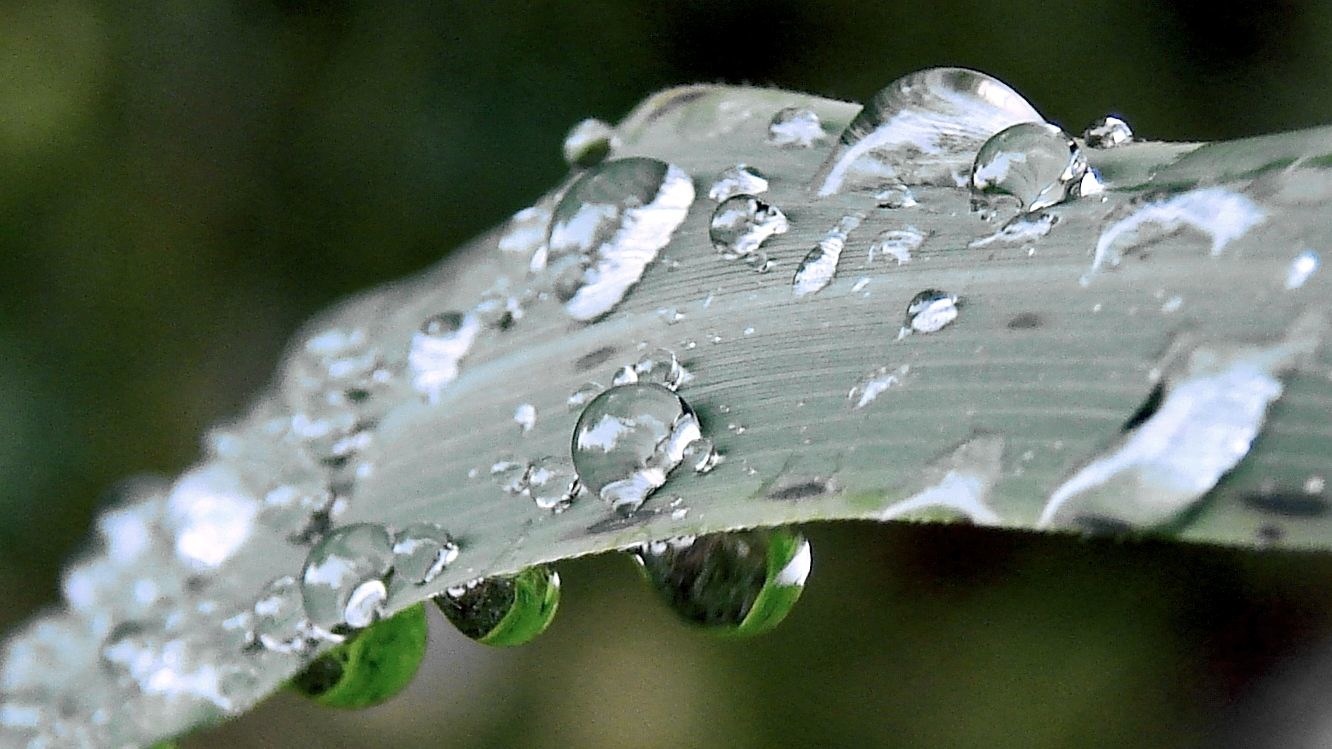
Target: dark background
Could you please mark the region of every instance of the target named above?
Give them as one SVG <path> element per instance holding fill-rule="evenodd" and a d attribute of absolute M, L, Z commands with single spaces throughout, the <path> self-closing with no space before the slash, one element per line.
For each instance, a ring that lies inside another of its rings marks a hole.
<path fill-rule="evenodd" d="M 0 524 L 0 632 L 56 598 L 59 562 L 78 549 L 100 496 L 115 480 L 140 472 L 177 473 L 195 458 L 206 426 L 237 412 L 266 381 L 284 342 L 301 320 L 343 295 L 411 273 L 524 206 L 563 175 L 559 146 L 566 128 L 587 115 L 613 121 L 654 90 L 686 82 L 749 82 L 861 101 L 904 72 L 941 64 L 972 66 L 1002 78 L 1073 133 L 1106 112 L 1124 115 L 1141 138 L 1187 140 L 1227 138 L 1332 123 L 1332 8 L 1316 2 L 1262 3 L 1224 12 L 1217 3 L 886 2 L 464 3 L 57 0 L 0 3 Z M 754 643 L 719 643 L 674 625 L 615 559 L 569 564 L 564 611 L 544 640 L 516 653 L 483 653 L 441 629 L 429 670 L 406 698 L 370 713 L 334 716 L 282 698 L 203 742 L 289 746 L 293 730 L 310 732 L 312 745 L 667 746 L 1192 746 L 1255 710 L 1247 698 L 1282 661 L 1294 661 L 1332 631 L 1332 564 L 1327 559 L 1138 543 L 1086 542 L 949 528 L 846 527 L 814 529 L 816 569 L 805 599 L 785 628 Z"/>

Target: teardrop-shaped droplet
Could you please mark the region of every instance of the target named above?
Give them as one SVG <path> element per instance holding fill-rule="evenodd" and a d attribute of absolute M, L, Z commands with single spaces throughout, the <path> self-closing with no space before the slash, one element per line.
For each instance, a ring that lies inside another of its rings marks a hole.
<path fill-rule="evenodd" d="M 413 388 L 429 402 L 436 402 L 446 387 L 459 375 L 461 361 L 470 350 L 482 328 L 481 321 L 473 315 L 456 312 L 444 312 L 428 318 L 412 338 L 408 355 L 408 363 L 411 373 Z"/>
<path fill-rule="evenodd" d="M 980 72 L 958 68 L 933 68 L 906 75 L 880 91 L 850 123 L 840 138 L 840 143 L 814 180 L 820 196 L 866 187 L 877 189 L 888 183 L 914 185 L 959 186 L 966 184 L 967 171 L 977 148 L 997 131 L 1021 122 L 1044 122 L 1039 113 L 1020 95 L 1001 81 Z"/>
<path fill-rule="evenodd" d="M 872 263 L 876 255 L 893 257 L 898 266 L 912 261 L 912 253 L 921 247 L 925 239 L 924 234 L 914 227 L 909 226 L 902 229 L 890 229 L 882 231 L 871 244 L 867 254 L 867 262 Z"/>
<path fill-rule="evenodd" d="M 543 272 L 570 316 L 579 321 L 592 321 L 612 310 L 639 279 L 685 218 L 696 194 L 691 178 L 679 168 L 651 158 L 627 158 L 605 162 L 586 171 L 563 195 L 553 214 L 547 242 L 548 255 Z"/>
<path fill-rule="evenodd" d="M 1089 175 L 1087 161 L 1076 141 L 1056 126 L 1045 123 L 1022 123 L 1005 129 L 987 140 L 976 154 L 971 175 L 973 210 L 993 210 L 1002 195 L 1015 199 L 1020 212 L 1033 212 L 1080 196 L 1085 188 L 1084 181 Z"/>
<path fill-rule="evenodd" d="M 709 188 L 708 197 L 712 200 L 720 203 L 735 195 L 757 195 L 767 191 L 769 186 L 768 180 L 764 174 L 758 170 L 745 164 L 738 164 L 722 171 L 716 180 Z"/>
<path fill-rule="evenodd" d="M 1117 117 L 1111 116 L 1105 116 L 1090 124 L 1081 135 L 1089 148 L 1104 149 L 1113 148 L 1133 141 L 1133 134 L 1127 122 Z"/>
<path fill-rule="evenodd" d="M 785 528 L 724 533 L 652 543 L 639 550 L 636 555 L 648 580 L 673 610 L 685 620 L 721 634 L 739 636 L 755 635 L 774 629 L 791 610 L 802 592 L 811 564 L 810 546 L 800 533 Z"/>
<path fill-rule="evenodd" d="M 859 226 L 864 217 L 862 214 L 850 214 L 842 218 L 837 225 L 830 229 L 814 248 L 807 254 L 798 267 L 793 278 L 793 293 L 798 297 L 818 292 L 829 285 L 835 276 L 842 252 L 850 233 Z"/>
<path fill-rule="evenodd" d="M 447 589 L 444 593 L 432 599 L 450 622 L 469 638 L 490 646 L 517 646 L 529 642 L 547 628 L 558 608 L 560 584 L 559 575 L 549 566 L 542 565 L 527 568 L 516 575 L 487 578 Z"/>
<path fill-rule="evenodd" d="M 580 482 L 622 514 L 628 514 L 639 508 L 650 494 L 665 483 L 667 477 L 682 461 L 687 445 L 702 436 L 698 420 L 692 408 L 678 395 L 662 385 L 637 383 L 612 387 L 590 402 L 580 416 L 574 430 L 571 449 L 574 465 Z"/>
<path fill-rule="evenodd" d="M 335 634 L 347 629 L 359 629 L 374 623 L 383 612 L 388 595 L 385 579 L 392 570 L 394 558 L 391 537 L 382 525 L 363 523 L 337 528 L 311 549 L 302 571 L 301 590 L 306 612 L 312 624 L 323 631 Z"/>
<path fill-rule="evenodd" d="M 392 548 L 393 558 L 394 580 L 422 586 L 432 581 L 450 564 L 455 560 L 460 552 L 459 545 L 445 529 L 438 524 L 423 522 L 409 525 L 395 534 Z"/>
<path fill-rule="evenodd" d="M 345 708 L 364 708 L 379 704 L 398 694 L 411 682 L 425 655 L 427 639 L 427 624 L 424 606 L 417 604 L 352 636 L 346 641 L 312 661 L 288 683 L 291 689 L 326 706 Z"/>
<path fill-rule="evenodd" d="M 914 296 L 908 304 L 903 330 L 903 335 L 913 332 L 929 333 L 936 332 L 954 321 L 958 317 L 957 295 L 936 289 L 927 289 Z"/>
<path fill-rule="evenodd" d="M 591 118 L 580 121 L 572 127 L 564 139 L 562 148 L 565 161 L 572 167 L 587 168 L 603 161 L 618 145 L 618 139 L 612 126 L 598 119 Z"/>
<path fill-rule="evenodd" d="M 742 194 L 725 199 L 713 213 L 709 227 L 709 237 L 716 250 L 726 259 L 735 259 L 747 256 L 757 251 L 770 237 L 788 232 L 789 224 L 785 214 L 774 206 L 751 195 Z"/>
<path fill-rule="evenodd" d="M 818 114 L 811 110 L 793 106 L 780 109 L 770 121 L 768 129 L 768 143 L 781 147 L 808 148 L 827 137 Z"/>

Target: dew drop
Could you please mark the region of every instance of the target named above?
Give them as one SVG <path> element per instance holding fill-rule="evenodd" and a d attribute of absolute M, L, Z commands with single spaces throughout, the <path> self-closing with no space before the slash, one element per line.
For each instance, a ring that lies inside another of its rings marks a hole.
<path fill-rule="evenodd" d="M 336 528 L 309 551 L 301 576 L 301 591 L 307 615 L 314 626 L 325 632 L 337 634 L 346 629 L 359 629 L 374 623 L 383 612 L 387 597 L 386 579 L 393 568 L 394 557 L 392 540 L 385 528 L 376 524 L 362 523 Z"/>
<path fill-rule="evenodd" d="M 530 432 L 535 426 L 537 414 L 535 407 L 529 403 L 523 403 L 516 407 L 513 416 L 513 420 L 520 428 L 523 433 Z"/>
<path fill-rule="evenodd" d="M 893 82 L 873 97 L 843 132 L 838 145 L 815 178 L 820 197 L 866 186 L 879 190 L 884 184 L 955 186 L 966 185 L 967 171 L 979 146 L 997 131 L 1021 122 L 1044 122 L 1039 113 L 1020 95 L 1000 81 L 982 73 L 960 68 L 933 68 L 909 74 Z"/>
<path fill-rule="evenodd" d="M 545 630 L 555 615 L 559 602 L 560 580 L 558 574 L 547 565 L 528 567 L 517 575 L 492 577 L 449 588 L 442 594 L 432 599 L 447 619 L 466 636 L 483 644 L 502 647 L 526 644 Z"/>
<path fill-rule="evenodd" d="M 927 289 L 914 296 L 907 306 L 906 315 L 901 337 L 912 332 L 929 333 L 937 332 L 955 320 L 958 315 L 957 303 L 958 296 L 936 289 Z"/>
<path fill-rule="evenodd" d="M 609 154 L 619 147 L 619 140 L 612 126 L 598 119 L 588 118 L 576 123 L 567 134 L 563 142 L 562 148 L 565 162 L 574 168 L 588 168 L 605 160 Z"/>
<path fill-rule="evenodd" d="M 680 386 L 692 379 L 692 374 L 680 364 L 674 352 L 663 348 L 658 348 L 643 356 L 634 364 L 635 382 L 659 384 L 673 391 L 678 390 Z"/>
<path fill-rule="evenodd" d="M 709 237 L 715 249 L 726 259 L 747 258 L 757 251 L 763 243 L 773 236 L 785 233 L 789 230 L 789 223 L 784 213 L 777 208 L 751 195 L 736 195 L 725 200 L 714 210 L 709 227 Z"/>
<path fill-rule="evenodd" d="M 241 479 L 234 471 L 219 464 L 210 464 L 193 469 L 181 476 L 168 495 L 166 510 L 166 524 L 174 533 L 174 546 L 177 557 L 196 571 L 215 569 L 233 557 L 252 535 L 262 505 L 242 485 Z"/>
<path fill-rule="evenodd" d="M 424 606 L 417 604 L 357 634 L 310 663 L 288 683 L 291 689 L 323 705 L 342 708 L 359 709 L 379 704 L 400 693 L 410 683 L 425 655 L 427 642 L 427 624 Z"/>
<path fill-rule="evenodd" d="M 1133 141 L 1133 134 L 1127 122 L 1117 117 L 1108 115 L 1097 120 L 1089 125 L 1082 133 L 1082 137 L 1088 147 L 1098 149 L 1108 149 L 1127 144 Z"/>
<path fill-rule="evenodd" d="M 408 363 L 411 373 L 413 388 L 431 403 L 437 402 L 445 388 L 458 376 L 461 361 L 471 349 L 482 326 L 481 321 L 474 315 L 455 312 L 446 312 L 429 317 L 412 337 L 408 354 Z"/>
<path fill-rule="evenodd" d="M 781 109 L 772 118 L 768 127 L 768 143 L 779 147 L 809 148 L 826 138 L 819 116 L 811 110 L 793 106 Z"/>
<path fill-rule="evenodd" d="M 815 293 L 828 286 L 834 278 L 841 255 L 850 233 L 858 227 L 864 218 L 863 214 L 850 214 L 840 219 L 837 225 L 830 229 L 814 248 L 807 254 L 798 267 L 793 278 L 793 292 L 796 297 L 800 297 Z"/>
<path fill-rule="evenodd" d="M 875 198 L 878 207 L 889 209 L 898 209 L 914 207 L 919 205 L 913 193 L 907 186 L 899 184 L 892 184 L 877 192 Z"/>
<path fill-rule="evenodd" d="M 544 456 L 534 461 L 528 466 L 525 478 L 526 492 L 538 508 L 557 513 L 562 512 L 572 505 L 580 490 L 578 478 L 572 464 L 566 459 L 549 456 Z"/>
<path fill-rule="evenodd" d="M 498 242 L 498 249 L 507 253 L 520 253 L 531 257 L 544 243 L 551 216 L 551 209 L 544 205 L 535 205 L 521 210 L 513 215 Z"/>
<path fill-rule="evenodd" d="M 767 191 L 769 187 L 769 182 L 765 175 L 757 169 L 742 163 L 725 169 L 719 174 L 717 180 L 709 187 L 708 196 L 711 200 L 719 203 L 737 195 L 758 195 Z"/>
<path fill-rule="evenodd" d="M 1284 284 L 1285 289 L 1290 290 L 1302 287 L 1306 282 L 1318 269 L 1321 264 L 1319 254 L 1315 251 L 1306 249 L 1298 255 L 1290 264 Z"/>
<path fill-rule="evenodd" d="M 692 180 L 681 168 L 648 158 L 628 158 L 608 161 L 588 170 L 567 190 L 554 211 L 547 241 L 548 261 L 544 271 L 568 314 L 578 321 L 592 321 L 613 309 L 642 275 L 684 219 L 695 196 Z"/>
<path fill-rule="evenodd" d="M 908 226 L 902 229 L 890 229 L 882 231 L 870 245 L 867 255 L 867 263 L 873 263 L 876 255 L 892 257 L 899 266 L 912 260 L 912 252 L 916 251 L 924 244 L 925 235 L 913 226 Z"/>
<path fill-rule="evenodd" d="M 684 620 L 722 635 L 745 636 L 761 634 L 775 628 L 793 608 L 802 591 L 811 566 L 810 546 L 801 534 L 789 529 L 744 531 L 683 538 L 647 544 L 635 553 L 647 580 L 670 607 Z"/>
<path fill-rule="evenodd" d="M 300 587 L 293 576 L 285 575 L 271 581 L 261 590 L 252 607 L 253 619 L 253 639 L 266 649 L 277 653 L 303 654 L 309 651 L 318 640 L 311 630 L 307 619 Z"/>
<path fill-rule="evenodd" d="M 713 441 L 705 436 L 695 440 L 687 445 L 683 454 L 683 462 L 697 474 L 705 474 L 710 472 L 725 459 L 715 448 Z"/>
<path fill-rule="evenodd" d="M 566 405 L 569 411 L 573 412 L 581 409 L 590 401 L 602 392 L 605 388 L 597 382 L 589 382 L 582 385 L 573 392 L 566 400 Z"/>
<path fill-rule="evenodd" d="M 574 430 L 571 448 L 574 466 L 581 484 L 599 496 L 620 514 L 628 514 L 638 509 L 650 494 L 665 483 L 668 475 L 682 462 L 685 448 L 702 436 L 698 420 L 692 408 L 671 389 L 655 384 L 629 384 L 611 387 L 589 403 L 580 416 Z"/>
<path fill-rule="evenodd" d="M 459 545 L 443 527 L 434 523 L 423 522 L 410 525 L 396 533 L 392 545 L 394 581 L 401 581 L 422 586 L 432 581 L 457 558 L 460 552 Z"/>
<path fill-rule="evenodd" d="M 507 460 L 503 460 L 492 464 L 489 471 L 492 479 L 504 492 L 512 494 L 519 494 L 525 491 L 527 464 Z"/>
<path fill-rule="evenodd" d="M 990 214 L 1004 197 L 1016 199 L 1020 212 L 1033 212 L 1079 196 L 1090 168 L 1076 141 L 1056 126 L 1046 123 L 1027 122 L 1011 126 L 997 133 L 985 142 L 977 153 L 972 167 L 970 183 L 973 209 Z"/>

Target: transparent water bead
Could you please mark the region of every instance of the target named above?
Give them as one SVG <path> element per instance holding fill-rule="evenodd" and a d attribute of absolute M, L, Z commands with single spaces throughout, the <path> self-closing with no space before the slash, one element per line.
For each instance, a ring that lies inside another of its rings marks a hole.
<path fill-rule="evenodd" d="M 524 490 L 539 509 L 557 513 L 562 512 L 572 505 L 580 490 L 577 475 L 572 464 L 566 459 L 550 456 L 542 456 L 528 465 L 524 480 Z"/>
<path fill-rule="evenodd" d="M 1099 149 L 1108 149 L 1131 143 L 1134 138 L 1132 131 L 1127 122 L 1117 117 L 1108 115 L 1090 124 L 1082 133 L 1082 138 L 1088 147 Z"/>
<path fill-rule="evenodd" d="M 637 383 L 612 387 L 590 402 L 580 416 L 574 430 L 571 448 L 574 466 L 581 484 L 607 502 L 619 513 L 628 514 L 638 509 L 652 492 L 664 484 L 668 476 L 683 460 L 686 447 L 702 436 L 698 420 L 692 408 L 681 397 L 662 385 Z"/>
<path fill-rule="evenodd" d="M 785 233 L 789 230 L 789 223 L 784 213 L 774 206 L 751 195 L 737 195 L 724 200 L 714 211 L 709 226 L 709 237 L 716 251 L 728 260 L 742 258 L 757 252 L 763 243 L 773 236 Z"/>
<path fill-rule="evenodd" d="M 769 183 L 765 175 L 758 170 L 745 164 L 741 163 L 723 170 L 708 190 L 708 196 L 711 200 L 720 203 L 736 195 L 758 195 L 768 191 Z"/>
<path fill-rule="evenodd" d="M 785 528 L 725 533 L 650 543 L 635 554 L 649 583 L 675 612 L 686 621 L 725 635 L 744 636 L 760 634 L 776 627 L 792 609 L 801 594 L 811 566 L 810 546 L 800 533 Z"/>
<path fill-rule="evenodd" d="M 917 251 L 923 244 L 925 240 L 925 235 L 913 226 L 908 226 L 901 229 L 887 229 L 879 233 L 871 243 L 867 255 L 867 263 L 873 263 L 876 255 L 893 257 L 898 266 L 912 261 L 912 252 Z"/>
<path fill-rule="evenodd" d="M 401 581 L 422 586 L 432 581 L 457 558 L 460 552 L 460 546 L 443 527 L 434 523 L 422 522 L 412 524 L 397 532 L 394 536 L 392 549 L 393 559 L 394 581 Z"/>
<path fill-rule="evenodd" d="M 520 210 L 512 216 L 498 242 L 498 249 L 503 252 L 520 254 L 530 257 L 544 243 L 551 218 L 551 207 L 539 204 Z"/>
<path fill-rule="evenodd" d="M 359 709 L 379 704 L 398 694 L 409 685 L 425 655 L 427 642 L 427 624 L 424 606 L 417 604 L 354 635 L 345 642 L 318 657 L 288 683 L 291 689 L 324 705 L 333 707 Z"/>
<path fill-rule="evenodd" d="M 605 389 L 602 385 L 596 382 L 588 382 L 578 387 L 566 400 L 566 405 L 569 411 L 578 411 Z"/>
<path fill-rule="evenodd" d="M 309 552 L 301 574 L 301 591 L 307 615 L 313 625 L 325 632 L 337 634 L 344 630 L 362 628 L 376 621 L 383 612 L 388 595 L 386 579 L 393 568 L 394 558 L 392 541 L 386 529 L 378 524 L 361 523 L 336 528 Z"/>
<path fill-rule="evenodd" d="M 807 254 L 798 267 L 792 281 L 793 292 L 796 297 L 800 297 L 815 293 L 828 286 L 834 278 L 846 242 L 851 232 L 855 230 L 863 220 L 863 214 L 850 214 L 840 219 L 837 225 L 830 229 L 814 248 Z"/>
<path fill-rule="evenodd" d="M 936 289 L 927 289 L 916 294 L 908 303 L 902 336 L 912 332 L 929 333 L 937 332 L 955 320 L 958 316 L 957 295 Z"/>
<path fill-rule="evenodd" d="M 987 140 L 976 154 L 971 173 L 970 185 L 973 199 L 973 210 L 992 210 L 1005 197 L 1016 199 L 1020 212 L 1034 212 L 1079 196 L 1089 169 L 1086 159 L 1074 139 L 1055 126 L 1047 123 L 1021 123 L 1004 129 Z"/>
<path fill-rule="evenodd" d="M 268 650 L 280 653 L 304 654 L 310 650 L 318 640 L 310 628 L 300 587 L 295 577 L 287 575 L 276 578 L 264 586 L 252 606 L 253 622 L 252 639 Z"/>
<path fill-rule="evenodd" d="M 562 149 L 565 161 L 573 168 L 587 168 L 603 161 L 619 146 L 619 140 L 612 126 L 601 120 L 593 118 L 587 118 L 574 125 L 567 134 L 563 142 Z"/>
<path fill-rule="evenodd" d="M 811 110 L 792 106 L 784 108 L 775 113 L 768 126 L 768 144 L 782 147 L 809 148 L 827 137 L 818 114 Z"/>
<path fill-rule="evenodd" d="M 894 184 L 881 189 L 875 196 L 876 203 L 880 208 L 897 209 L 916 207 L 918 203 L 913 192 L 906 185 Z"/>
<path fill-rule="evenodd" d="M 447 589 L 444 593 L 432 599 L 447 619 L 466 636 L 484 644 L 501 647 L 523 645 L 545 630 L 554 617 L 559 603 L 560 581 L 558 574 L 548 566 L 542 565 L 527 568 L 516 575 L 487 578 Z"/>
<path fill-rule="evenodd" d="M 650 158 L 627 158 L 605 162 L 588 170 L 566 191 L 554 211 L 547 241 L 548 258 L 541 265 L 567 313 L 578 321 L 591 321 L 612 310 L 641 276 L 685 218 L 696 194 L 691 178 L 678 167 Z"/>
<path fill-rule="evenodd" d="M 813 181 L 820 196 L 866 187 L 878 189 L 886 184 L 952 186 L 963 185 L 976 150 L 992 135 L 1012 125 L 1025 122 L 1044 122 L 1044 118 L 1020 95 L 1000 81 L 982 73 L 960 68 L 933 68 L 912 73 L 894 81 L 872 98 L 844 131 L 837 146 Z"/>
<path fill-rule="evenodd" d="M 482 322 L 474 315 L 457 312 L 445 312 L 429 317 L 412 337 L 408 354 L 408 364 L 411 374 L 413 388 L 430 403 L 437 402 L 445 388 L 458 376 L 462 359 L 468 354 L 482 328 Z"/>
<path fill-rule="evenodd" d="M 641 357 L 633 366 L 634 382 L 659 384 L 673 391 L 678 389 L 693 378 L 692 374 L 682 366 L 674 352 L 664 348 L 658 348 Z"/>

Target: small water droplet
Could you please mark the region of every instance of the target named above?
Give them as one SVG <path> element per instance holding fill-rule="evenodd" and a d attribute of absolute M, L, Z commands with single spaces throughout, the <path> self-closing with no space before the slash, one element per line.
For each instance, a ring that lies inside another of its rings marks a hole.
<path fill-rule="evenodd" d="M 1050 213 L 1042 212 L 1040 213 L 1022 213 L 1007 222 L 995 233 L 972 241 L 968 246 L 974 248 L 983 247 L 995 243 L 1007 243 L 1032 242 L 1045 236 L 1058 222 L 1058 217 Z"/>
<path fill-rule="evenodd" d="M 598 119 L 587 118 L 574 125 L 567 134 L 563 142 L 562 148 L 565 162 L 574 168 L 588 168 L 606 159 L 609 154 L 619 147 L 619 140 L 612 126 Z"/>
<path fill-rule="evenodd" d="M 527 465 L 523 463 L 507 460 L 502 460 L 494 463 L 490 468 L 490 475 L 497 485 L 504 491 L 511 494 L 521 494 L 525 488 Z"/>
<path fill-rule="evenodd" d="M 758 251 L 761 245 L 773 236 L 785 233 L 789 230 L 789 223 L 784 213 L 777 208 L 751 195 L 734 195 L 720 203 L 713 214 L 709 226 L 709 237 L 715 249 L 726 259 L 735 259 L 749 256 Z"/>
<path fill-rule="evenodd" d="M 571 506 L 581 489 L 576 472 L 568 460 L 551 456 L 543 456 L 529 465 L 525 479 L 527 493 L 539 509 L 559 513 Z"/>
<path fill-rule="evenodd" d="M 744 531 L 683 538 L 649 544 L 634 553 L 647 580 L 671 608 L 686 621 L 725 635 L 744 636 L 760 634 L 774 628 L 787 616 L 800 596 L 811 566 L 810 546 L 801 534 L 789 529 Z"/>
<path fill-rule="evenodd" d="M 443 594 L 432 599 L 447 619 L 465 635 L 474 640 L 492 646 L 515 646 L 527 643 L 545 630 L 555 615 L 559 603 L 560 580 L 558 574 L 547 565 L 528 568 L 513 576 L 493 577 L 450 588 Z"/>
<path fill-rule="evenodd" d="M 1182 306 L 1184 300 L 1182 296 L 1178 295 L 1174 295 L 1164 301 L 1161 307 L 1161 311 L 1168 314 L 1178 311 Z"/>
<path fill-rule="evenodd" d="M 698 420 L 692 408 L 672 390 L 657 384 L 630 384 L 611 387 L 589 403 L 580 416 L 574 430 L 571 450 L 579 481 L 622 514 L 632 513 L 658 488 L 665 483 L 667 476 L 682 462 L 685 447 L 702 436 Z"/>
<path fill-rule="evenodd" d="M 1290 264 L 1284 286 L 1288 291 L 1302 287 L 1305 283 L 1319 268 L 1321 261 L 1318 253 L 1310 249 L 1306 249 L 1298 255 Z"/>
<path fill-rule="evenodd" d="M 551 217 L 551 209 L 545 205 L 535 205 L 519 211 L 513 215 L 498 242 L 498 249 L 507 253 L 519 253 L 530 256 L 540 248 L 544 242 Z"/>
<path fill-rule="evenodd" d="M 758 195 L 768 190 L 769 186 L 768 180 L 764 174 L 758 170 L 745 164 L 738 164 L 722 171 L 715 182 L 709 188 L 708 197 L 715 202 L 721 203 L 736 195 Z"/>
<path fill-rule="evenodd" d="M 1003 197 L 1016 198 L 1020 212 L 1033 212 L 1078 197 L 1089 168 L 1085 157 L 1074 140 L 1056 126 L 1046 123 L 1027 122 L 1014 125 L 997 133 L 985 142 L 976 154 L 971 173 L 972 209 L 991 213 Z"/>
<path fill-rule="evenodd" d="M 692 374 L 680 364 L 674 352 L 663 348 L 658 348 L 639 359 L 632 368 L 636 376 L 635 382 L 660 384 L 674 391 L 692 379 Z"/>
<path fill-rule="evenodd" d="M 913 193 L 907 186 L 899 184 L 892 184 L 878 191 L 875 197 L 876 203 L 879 207 L 889 209 L 898 209 L 914 207 L 919 205 Z"/>
<path fill-rule="evenodd" d="M 412 337 L 408 354 L 408 363 L 411 373 L 413 388 L 431 403 L 437 402 L 445 388 L 458 376 L 461 362 L 470 350 L 482 328 L 481 321 L 473 315 L 454 312 L 446 312 L 429 317 Z"/>
<path fill-rule="evenodd" d="M 346 641 L 308 664 L 289 684 L 293 690 L 326 706 L 359 709 L 379 704 L 398 694 L 409 685 L 426 653 L 427 625 L 424 606 L 418 604 L 406 609 L 368 629 L 358 632 Z"/>
<path fill-rule="evenodd" d="M 306 612 L 312 624 L 325 632 L 337 634 L 346 629 L 359 629 L 374 623 L 383 612 L 387 597 L 386 578 L 392 570 L 394 558 L 391 538 L 383 526 L 367 523 L 342 526 L 334 530 L 310 550 L 301 573 L 301 590 Z"/>
<path fill-rule="evenodd" d="M 523 403 L 516 407 L 513 417 L 514 422 L 518 424 L 521 430 L 524 434 L 531 431 L 535 426 L 537 414 L 535 407 L 529 403 Z"/>
<path fill-rule="evenodd" d="M 1133 141 L 1133 134 L 1127 122 L 1117 117 L 1107 115 L 1090 124 L 1082 133 L 1082 137 L 1088 147 L 1099 149 L 1108 149 L 1127 144 Z"/>
<path fill-rule="evenodd" d="M 863 408 L 873 402 L 877 397 L 891 388 L 902 385 L 910 369 L 910 365 L 902 365 L 895 368 L 881 367 L 857 383 L 848 393 L 848 400 L 853 401 L 853 409 Z"/>
<path fill-rule="evenodd" d="M 914 296 L 907 306 L 905 322 L 899 337 L 900 338 L 913 332 L 930 333 L 936 332 L 954 321 L 958 315 L 957 303 L 958 296 L 936 289 L 927 289 Z"/>
<path fill-rule="evenodd" d="M 282 653 L 303 654 L 309 651 L 318 641 L 307 619 L 300 587 L 293 576 L 287 575 L 272 580 L 261 590 L 252 607 L 253 619 L 253 639 L 270 651 Z"/>
<path fill-rule="evenodd" d="M 793 278 L 793 294 L 798 297 L 805 296 L 820 291 L 831 283 L 835 275 L 842 251 L 851 232 L 857 228 L 865 217 L 861 214 L 850 214 L 840 219 L 837 225 L 830 229 L 814 248 L 807 254 L 798 267 Z"/>
<path fill-rule="evenodd" d="M 393 558 L 394 580 L 423 586 L 432 581 L 450 564 L 455 561 L 460 552 L 459 546 L 448 532 L 438 524 L 422 522 L 409 525 L 395 534 L 392 548 Z"/>
<path fill-rule="evenodd" d="M 715 448 L 713 441 L 705 436 L 695 440 L 687 445 L 683 454 L 683 462 L 696 473 L 703 474 L 710 472 L 725 459 Z"/>
<path fill-rule="evenodd" d="M 571 394 L 566 401 L 567 408 L 572 412 L 580 409 L 602 392 L 605 388 L 596 382 L 589 382 L 582 385 Z"/>
<path fill-rule="evenodd" d="M 659 308 L 656 312 L 658 317 L 668 325 L 674 325 L 686 319 L 685 313 L 679 311 L 677 308 L 671 307 L 667 308 Z"/>
<path fill-rule="evenodd" d="M 925 235 L 913 226 L 908 226 L 902 229 L 890 229 L 882 231 L 870 245 L 867 255 L 867 263 L 873 263 L 875 255 L 890 256 L 900 265 L 910 262 L 912 258 L 912 252 L 917 251 L 923 244 L 925 240 Z"/>
<path fill-rule="evenodd" d="M 780 109 L 772 118 L 768 127 L 768 144 L 785 147 L 809 148 L 826 138 L 819 116 L 811 110 L 793 106 Z"/>

